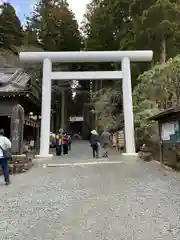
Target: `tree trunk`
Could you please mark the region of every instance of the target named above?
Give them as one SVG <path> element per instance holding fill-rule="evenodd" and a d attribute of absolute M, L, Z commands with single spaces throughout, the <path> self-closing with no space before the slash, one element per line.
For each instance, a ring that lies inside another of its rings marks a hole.
<path fill-rule="evenodd" d="M 98 87 L 97 84 L 98 84 L 96 79 L 95 81 L 94 79 L 94 92 L 96 93 L 98 89 L 96 88 Z"/>
<path fill-rule="evenodd" d="M 161 49 L 160 58 L 160 63 L 162 64 L 166 62 L 166 40 L 164 36 L 163 35 L 161 42 L 161 47 L 160 45 Z"/>
<path fill-rule="evenodd" d="M 93 81 L 91 79 L 90 84 L 90 90 L 89 88 L 90 94 L 90 102 L 92 102 L 93 88 Z"/>
<path fill-rule="evenodd" d="M 95 111 L 94 118 L 94 129 L 98 130 L 97 129 L 97 114 Z M 94 89 L 95 94 L 98 90 L 98 84 L 97 80 L 94 80 L 94 85 L 95 83 Z"/>

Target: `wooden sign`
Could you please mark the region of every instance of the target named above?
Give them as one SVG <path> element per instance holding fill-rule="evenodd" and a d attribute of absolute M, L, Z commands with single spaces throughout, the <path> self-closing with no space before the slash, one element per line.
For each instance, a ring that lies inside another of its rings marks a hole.
<path fill-rule="evenodd" d="M 119 131 L 118 134 L 118 142 L 120 147 L 124 147 L 124 131 Z"/>
<path fill-rule="evenodd" d="M 71 122 L 83 122 L 84 121 L 84 117 L 82 116 L 76 116 L 74 117 L 70 117 L 69 120 Z"/>

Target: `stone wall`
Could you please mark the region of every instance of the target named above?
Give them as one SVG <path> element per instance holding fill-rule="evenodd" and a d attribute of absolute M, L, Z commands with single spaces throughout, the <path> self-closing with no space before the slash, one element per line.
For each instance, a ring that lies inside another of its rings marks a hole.
<path fill-rule="evenodd" d="M 14 174 L 23 173 L 27 171 L 32 168 L 33 164 L 32 161 L 33 157 L 28 155 L 29 154 L 24 154 L 22 155 L 13 155 L 11 160 L 9 160 L 9 170 L 10 174 Z M 2 175 L 2 170 L 0 167 L 0 175 Z"/>

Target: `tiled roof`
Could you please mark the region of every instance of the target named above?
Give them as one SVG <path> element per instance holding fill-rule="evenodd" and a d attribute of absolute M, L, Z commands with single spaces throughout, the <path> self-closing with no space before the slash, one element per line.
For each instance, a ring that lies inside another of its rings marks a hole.
<path fill-rule="evenodd" d="M 30 76 L 25 73 L 24 73 L 22 69 L 10 68 L 0 68 L 0 92 L 12 92 L 12 93 L 16 92 L 23 91 L 26 89 L 28 81 L 29 81 L 30 77 Z"/>
<path fill-rule="evenodd" d="M 155 115 L 149 118 L 149 120 L 153 120 L 157 121 L 164 118 L 171 116 L 175 114 L 180 113 L 180 106 L 178 105 L 179 106 L 172 107 L 162 111 Z"/>

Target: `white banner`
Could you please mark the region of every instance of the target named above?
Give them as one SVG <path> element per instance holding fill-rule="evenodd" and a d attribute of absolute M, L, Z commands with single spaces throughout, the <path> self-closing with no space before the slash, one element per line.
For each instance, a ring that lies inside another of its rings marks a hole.
<path fill-rule="evenodd" d="M 75 116 L 77 117 L 70 117 L 69 120 L 71 122 L 83 122 L 84 120 L 83 116 L 78 116 L 80 117 Z"/>

